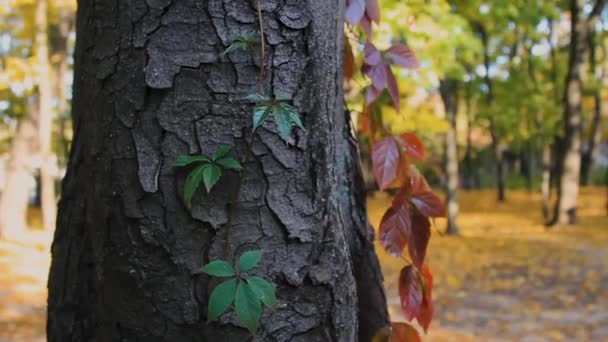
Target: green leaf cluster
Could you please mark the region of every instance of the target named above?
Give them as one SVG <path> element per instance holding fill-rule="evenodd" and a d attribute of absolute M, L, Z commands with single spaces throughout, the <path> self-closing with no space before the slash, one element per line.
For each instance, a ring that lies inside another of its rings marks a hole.
<path fill-rule="evenodd" d="M 232 170 L 241 170 L 242 168 L 239 162 L 235 159 L 227 156 L 232 147 L 226 145 L 220 145 L 211 157 L 204 155 L 183 155 L 178 158 L 175 163 L 175 167 L 180 167 L 195 166 L 186 178 L 184 189 L 184 200 L 189 208 L 191 205 L 191 200 L 195 192 L 200 186 L 201 182 L 205 184 L 206 192 L 210 192 L 213 187 L 221 178 L 223 169 Z"/>
<path fill-rule="evenodd" d="M 232 52 L 239 50 L 246 50 L 251 48 L 256 41 L 255 34 L 251 33 L 244 36 L 239 35 L 234 37 L 231 44 L 223 53 L 224 56 Z"/>
<path fill-rule="evenodd" d="M 304 130 L 304 128 L 298 112 L 296 108 L 289 104 L 291 98 L 287 96 L 277 95 L 274 99 L 266 95 L 255 93 L 246 97 L 247 100 L 255 104 L 253 119 L 253 129 L 254 131 L 262 125 L 272 113 L 279 134 L 283 140 L 289 140 L 291 133 L 292 126 L 295 125 Z"/>
<path fill-rule="evenodd" d="M 262 257 L 262 252 L 258 250 L 245 252 L 241 255 L 235 268 L 227 262 L 222 260 L 215 260 L 204 266 L 200 272 L 216 277 L 231 278 L 221 283 L 213 290 L 209 299 L 208 310 L 208 321 L 214 321 L 227 311 L 233 303 L 235 311 L 239 320 L 251 333 L 255 335 L 257 331 L 262 312 L 262 304 L 271 309 L 276 308 L 276 299 L 275 290 L 272 284 L 262 277 L 256 276 L 245 276 L 244 273 L 248 272 L 255 268 L 259 263 Z"/>

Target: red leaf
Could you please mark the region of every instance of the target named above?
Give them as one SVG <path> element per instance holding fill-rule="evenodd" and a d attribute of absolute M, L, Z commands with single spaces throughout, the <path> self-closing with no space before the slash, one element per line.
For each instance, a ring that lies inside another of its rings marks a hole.
<path fill-rule="evenodd" d="M 380 11 L 379 7 L 378 0 L 366 0 L 366 16 L 372 21 L 378 23 L 380 22 Z"/>
<path fill-rule="evenodd" d="M 431 191 L 426 191 L 424 192 L 414 193 L 411 200 L 413 204 L 421 214 L 427 217 L 446 217 L 447 214 L 446 209 L 441 199 Z"/>
<path fill-rule="evenodd" d="M 371 37 L 372 33 L 372 22 L 368 15 L 366 13 L 361 20 L 360 23 L 361 26 L 368 37 Z"/>
<path fill-rule="evenodd" d="M 414 69 L 419 67 L 419 63 L 415 54 L 407 45 L 399 43 L 392 45 L 386 52 L 386 55 L 390 58 L 393 63 L 409 69 Z"/>
<path fill-rule="evenodd" d="M 370 66 L 365 68 L 366 75 L 370 78 L 372 82 L 372 86 L 378 90 L 378 91 L 382 91 L 387 85 L 388 73 L 390 73 L 390 69 L 381 64 L 380 65 Z"/>
<path fill-rule="evenodd" d="M 411 265 L 402 268 L 399 279 L 399 292 L 402 309 L 406 319 L 410 321 L 414 319 L 419 313 L 423 298 L 423 293 L 421 284 L 418 278 L 416 269 Z"/>
<path fill-rule="evenodd" d="M 423 299 L 421 307 L 419 312 L 416 318 L 426 333 L 434 315 L 434 306 L 432 298 L 433 279 L 432 274 L 428 265 L 424 265 L 420 274 L 423 280 Z"/>
<path fill-rule="evenodd" d="M 431 188 L 428 184 L 423 176 L 419 174 L 411 176 L 412 191 L 411 198 L 412 203 L 421 214 L 427 217 L 445 217 L 447 214 L 446 209 L 441 199 L 433 193 Z"/>
<path fill-rule="evenodd" d="M 365 103 L 368 105 L 373 103 L 380 95 L 382 90 L 379 90 L 374 87 L 375 86 L 369 86 L 371 87 L 367 87 L 367 89 L 365 97 Z"/>
<path fill-rule="evenodd" d="M 417 172 L 411 172 L 410 176 L 411 184 L 411 188 L 412 194 L 417 193 L 421 193 L 429 191 L 433 191 L 429 185 L 426 180 L 422 175 Z"/>
<path fill-rule="evenodd" d="M 388 252 L 397 257 L 401 255 L 405 246 L 410 239 L 412 222 L 411 219 L 411 211 L 406 200 L 398 200 L 399 194 L 395 199 L 392 206 L 387 211 L 383 217 L 380 226 L 380 240 L 382 245 Z"/>
<path fill-rule="evenodd" d="M 382 63 L 382 58 L 381 54 L 377 49 L 372 43 L 368 41 L 368 42 L 365 43 L 364 48 L 365 63 L 368 65 L 373 66 L 378 65 Z"/>
<path fill-rule="evenodd" d="M 373 170 L 374 175 L 380 189 L 385 189 L 393 180 L 397 175 L 400 162 L 400 151 L 395 141 L 392 137 L 388 137 L 376 142 L 373 146 L 372 154 Z"/>
<path fill-rule="evenodd" d="M 350 23 L 351 25 L 355 25 L 360 22 L 364 15 L 365 11 L 365 0 L 347 0 L 347 6 L 345 14 L 346 21 Z"/>
<path fill-rule="evenodd" d="M 410 133 L 405 133 L 400 136 L 397 140 L 402 148 L 403 148 L 406 154 L 415 159 L 420 160 L 424 160 L 426 157 L 426 153 L 423 142 L 417 135 Z"/>
<path fill-rule="evenodd" d="M 418 268 L 422 267 L 425 258 L 428 245 L 430 238 L 430 222 L 428 218 L 418 213 L 411 213 L 411 231 L 410 238 L 408 242 L 408 246 L 409 254 L 413 264 Z"/>
<path fill-rule="evenodd" d="M 418 332 L 415 328 L 408 324 L 404 323 L 398 323 L 394 322 L 390 324 L 392 325 L 390 342 L 422 342 Z"/>
<path fill-rule="evenodd" d="M 346 80 L 350 80 L 354 77 L 356 65 L 355 58 L 352 47 L 347 37 L 343 40 L 345 41 L 344 48 L 344 76 Z"/>
<path fill-rule="evenodd" d="M 400 110 L 400 94 L 397 81 L 390 67 L 386 65 L 385 70 L 385 71 L 387 79 L 387 85 L 388 91 L 391 97 L 395 109 L 398 113 Z"/>

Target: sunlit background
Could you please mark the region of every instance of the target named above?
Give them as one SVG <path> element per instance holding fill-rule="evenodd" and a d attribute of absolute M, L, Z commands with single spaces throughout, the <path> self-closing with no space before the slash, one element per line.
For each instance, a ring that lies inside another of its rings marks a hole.
<path fill-rule="evenodd" d="M 408 44 L 421 61 L 419 70 L 397 70 L 402 103 L 399 113 L 388 104 L 382 107 L 379 120 L 392 133 L 415 132 L 424 139 L 430 159 L 418 167 L 439 192 L 446 182 L 444 164 L 446 133 L 452 128 L 457 134 L 459 170 L 459 236 L 445 234 L 446 220 L 435 220 L 428 259 L 435 273 L 436 318 L 432 323 L 428 340 L 447 341 L 574 341 L 608 341 L 608 220 L 607 211 L 608 151 L 606 122 L 608 118 L 608 12 L 606 8 L 591 27 L 589 54 L 585 58 L 586 76 L 584 80 L 581 187 L 578 200 L 579 223 L 574 227 L 547 229 L 543 218 L 541 187 L 555 166 L 555 148 L 563 138 L 563 97 L 570 50 L 570 13 L 567 1 L 503 1 L 381 0 L 383 22 L 375 28 L 374 40 L 382 50 L 397 40 Z M 46 282 L 60 181 L 65 172 L 72 135 L 70 109 L 76 1 L 52 0 L 46 8 L 37 0 L 0 0 L 0 341 L 45 341 L 46 307 Z M 376 229 L 385 210 L 390 206 L 391 194 L 375 190 L 369 153 L 369 137 L 361 131 L 362 164 L 369 192 L 368 203 L 369 219 Z M 404 263 L 377 248 L 382 264 L 392 319 L 403 321 L 397 291 L 397 275 Z M 453 125 L 448 122 L 438 85 L 447 79 L 456 82 L 457 116 Z M 355 122 L 360 126 L 361 94 L 366 81 L 358 76 L 346 84 L 346 97 Z M 493 143 L 497 145 L 505 172 L 506 200 L 497 202 L 497 159 Z M 361 41 L 356 32 L 346 34 L 355 50 L 355 58 L 361 60 Z M 583 12 L 591 14 L 595 2 L 589 1 Z M 555 203 L 555 187 L 549 203 Z M 545 165 L 543 155 L 551 162 Z"/>

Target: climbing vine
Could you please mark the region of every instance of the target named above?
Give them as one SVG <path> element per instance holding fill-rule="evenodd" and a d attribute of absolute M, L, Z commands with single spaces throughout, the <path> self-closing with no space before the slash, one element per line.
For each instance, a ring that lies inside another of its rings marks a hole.
<path fill-rule="evenodd" d="M 431 218 L 446 216 L 445 207 L 424 178 L 411 163 L 411 159 L 422 161 L 427 157 L 422 141 L 413 133 L 394 135 L 380 120 L 380 104 L 386 101 L 385 90 L 393 107 L 398 111 L 400 107 L 400 95 L 393 67 L 412 69 L 418 67 L 417 57 L 405 43 L 397 42 L 382 52 L 372 42 L 373 23 L 380 23 L 379 0 L 347 0 L 346 7 L 344 77 L 348 81 L 353 78 L 357 70 L 354 50 L 359 46 L 363 56 L 360 69 L 361 74 L 370 84 L 361 89 L 364 95 L 362 118 L 362 130 L 367 135 L 372 146 L 373 173 L 380 189 L 399 188 L 397 194 L 381 221 L 379 238 L 382 245 L 389 253 L 406 261 L 399 277 L 399 292 L 402 308 L 406 318 L 412 322 L 415 318 L 426 333 L 434 313 L 432 294 L 433 277 L 429 266 L 425 263 L 426 251 L 430 237 Z M 282 94 L 265 94 L 262 85 L 265 78 L 266 54 L 262 6 L 257 0 L 259 35 L 254 33 L 233 37 L 232 42 L 224 51 L 224 56 L 239 50 L 252 52 L 259 41 L 261 63 L 258 80 L 258 91 L 242 98 L 253 105 L 251 132 L 248 141 L 248 149 L 243 159 L 239 160 L 229 156 L 232 146 L 220 145 L 212 155 L 185 155 L 178 158 L 174 166 L 191 169 L 184 184 L 184 203 L 190 209 L 193 195 L 204 184 L 206 191 L 210 193 L 225 171 L 243 172 L 248 160 L 255 131 L 272 117 L 279 135 L 288 144 L 294 126 L 304 130 L 298 111 L 291 103 L 292 99 Z M 262 258 L 262 251 L 252 250 L 243 253 L 234 265 L 224 260 L 212 260 L 198 272 L 224 279 L 211 293 L 208 306 L 208 321 L 216 320 L 233 306 L 238 320 L 256 337 L 263 306 L 273 310 L 277 302 L 274 287 L 267 279 L 251 274 Z M 378 333 L 376 341 L 419 341 L 420 337 L 416 329 L 406 323 L 393 323 L 384 331 Z M 232 201 L 225 233 L 226 259 L 232 218 L 240 187 L 241 176 Z M 407 248 L 407 257 L 402 256 Z"/>

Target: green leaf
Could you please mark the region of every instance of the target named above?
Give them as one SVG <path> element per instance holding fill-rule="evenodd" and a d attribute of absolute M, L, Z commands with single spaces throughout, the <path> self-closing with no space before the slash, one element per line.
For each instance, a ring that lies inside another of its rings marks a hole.
<path fill-rule="evenodd" d="M 285 110 L 288 114 L 292 122 L 296 124 L 299 128 L 304 129 L 303 125 L 300 118 L 299 114 L 296 109 L 296 108 L 288 104 L 280 104 L 280 105 L 284 111 Z"/>
<path fill-rule="evenodd" d="M 235 309 L 238 319 L 244 326 L 248 328 L 251 333 L 255 335 L 257 331 L 258 326 L 261 315 L 261 306 L 259 298 L 247 282 L 240 282 L 237 288 L 235 298 Z"/>
<path fill-rule="evenodd" d="M 282 102 L 291 101 L 292 97 L 286 94 L 277 94 L 275 98 L 276 100 L 277 101 Z"/>
<path fill-rule="evenodd" d="M 292 120 L 290 114 L 280 106 L 273 106 L 273 113 L 279 134 L 284 140 L 289 140 L 291 134 Z"/>
<path fill-rule="evenodd" d="M 246 272 L 252 269 L 258 265 L 262 257 L 262 253 L 259 249 L 254 251 L 248 251 L 242 254 L 239 259 L 239 272 Z"/>
<path fill-rule="evenodd" d="M 181 167 L 189 165 L 193 163 L 202 162 L 210 162 L 208 158 L 206 156 L 202 155 L 190 156 L 192 155 L 183 155 L 178 157 L 174 165 L 177 167 Z"/>
<path fill-rule="evenodd" d="M 259 105 L 254 108 L 253 128 L 254 130 L 261 126 L 267 119 L 272 110 L 273 106 L 265 105 Z"/>
<path fill-rule="evenodd" d="M 234 268 L 230 264 L 225 261 L 221 260 L 214 260 L 209 263 L 202 268 L 202 272 L 212 276 L 219 277 L 230 277 L 236 275 Z"/>
<path fill-rule="evenodd" d="M 212 164 L 207 164 L 208 167 L 203 170 L 203 180 L 208 193 L 209 192 L 210 192 L 213 187 L 219 180 L 221 176 L 221 168 L 216 165 Z"/>
<path fill-rule="evenodd" d="M 239 170 L 243 169 L 242 168 L 241 164 L 236 160 L 232 158 L 224 158 L 217 160 L 217 162 L 216 163 L 226 169 Z"/>
<path fill-rule="evenodd" d="M 213 152 L 212 159 L 213 161 L 217 161 L 218 159 L 223 157 L 231 150 L 231 146 L 227 145 L 222 145 L 218 147 L 214 153 Z"/>
<path fill-rule="evenodd" d="M 231 279 L 222 283 L 215 287 L 211 294 L 209 299 L 208 310 L 208 321 L 212 321 L 215 320 L 223 314 L 230 306 L 234 299 L 237 285 L 236 279 Z"/>
<path fill-rule="evenodd" d="M 263 103 L 263 102 L 267 103 L 271 101 L 271 99 L 267 96 L 260 93 L 254 93 L 246 96 L 245 99 L 251 102 L 258 103 Z"/>
<path fill-rule="evenodd" d="M 257 276 L 253 276 L 246 279 L 251 288 L 256 294 L 261 301 L 270 309 L 274 309 L 276 306 L 276 299 L 275 290 L 271 283 L 265 279 L 261 277 Z"/>
<path fill-rule="evenodd" d="M 202 179 L 203 179 L 205 171 L 211 164 L 205 164 L 199 166 L 192 170 L 186 179 L 184 189 L 184 199 L 186 203 L 187 207 L 191 207 L 191 200 L 194 194 L 200 185 Z"/>
<path fill-rule="evenodd" d="M 239 50 L 245 50 L 249 47 L 248 44 L 241 42 L 233 42 L 229 47 L 224 50 L 223 55 L 226 55 L 232 52 Z"/>

